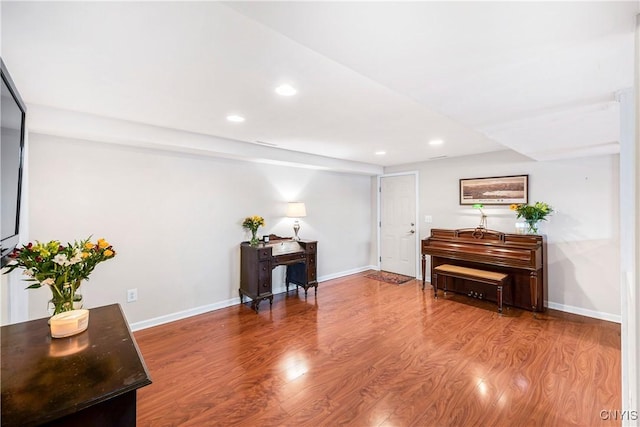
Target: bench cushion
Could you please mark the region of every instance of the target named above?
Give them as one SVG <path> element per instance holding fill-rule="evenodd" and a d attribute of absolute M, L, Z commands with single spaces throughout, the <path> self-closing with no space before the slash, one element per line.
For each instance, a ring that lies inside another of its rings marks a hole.
<path fill-rule="evenodd" d="M 446 264 L 437 266 L 433 269 L 438 272 L 445 273 L 457 274 L 466 276 L 471 277 L 476 277 L 482 279 L 498 282 L 504 281 L 508 276 L 507 274 L 476 269 L 472 268 Z"/>

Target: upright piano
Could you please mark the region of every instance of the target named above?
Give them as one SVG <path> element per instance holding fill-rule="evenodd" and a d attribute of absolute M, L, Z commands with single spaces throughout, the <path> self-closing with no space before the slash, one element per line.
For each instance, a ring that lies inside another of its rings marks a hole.
<path fill-rule="evenodd" d="M 511 277 L 511 285 L 504 289 L 503 300 L 505 304 L 533 311 L 544 311 L 544 295 L 546 284 L 545 239 L 539 235 L 531 235 L 509 234 L 483 228 L 450 230 L 446 229 L 432 229 L 430 237 L 424 239 L 421 244 L 423 283 L 424 287 L 426 268 L 426 257 L 431 256 L 431 277 L 435 277 L 433 269 L 439 265 L 447 264 L 505 273 Z M 469 295 L 482 295 L 489 300 L 497 300 L 496 288 L 485 284 L 463 279 L 454 279 L 448 286 L 448 290 Z"/>

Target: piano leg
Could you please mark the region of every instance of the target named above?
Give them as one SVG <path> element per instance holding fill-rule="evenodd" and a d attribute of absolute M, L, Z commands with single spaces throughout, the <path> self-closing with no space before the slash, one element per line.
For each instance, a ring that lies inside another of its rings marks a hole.
<path fill-rule="evenodd" d="M 497 290 L 498 308 L 498 312 L 501 314 L 503 311 L 503 287 L 498 285 Z"/>
<path fill-rule="evenodd" d="M 438 298 L 437 294 L 438 284 L 438 277 L 437 273 L 433 272 L 432 275 L 432 284 L 434 291 L 434 298 L 436 299 Z"/>
<path fill-rule="evenodd" d="M 533 270 L 530 274 L 530 293 L 532 309 L 533 309 L 534 313 L 537 311 L 538 301 L 538 291 L 537 293 L 538 285 L 538 280 L 537 273 Z"/>
<path fill-rule="evenodd" d="M 426 273 L 426 255 L 424 254 L 423 253 L 421 262 L 422 272 L 422 289 L 424 292 L 425 287 Z"/>

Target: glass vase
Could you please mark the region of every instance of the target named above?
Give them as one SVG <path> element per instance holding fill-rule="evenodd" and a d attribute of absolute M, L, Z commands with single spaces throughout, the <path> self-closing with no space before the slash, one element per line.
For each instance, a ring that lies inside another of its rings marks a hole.
<path fill-rule="evenodd" d="M 250 241 L 251 246 L 258 246 L 259 240 L 257 237 L 257 230 L 251 230 L 252 234 L 252 237 Z"/>
<path fill-rule="evenodd" d="M 52 297 L 48 302 L 47 308 L 49 316 L 51 316 L 68 311 L 82 309 L 83 307 L 83 295 L 77 290 L 66 289 L 68 290 L 66 291 L 57 292 L 52 289 L 53 293 Z"/>
<path fill-rule="evenodd" d="M 526 234 L 533 235 L 537 235 L 538 233 L 538 229 L 540 221 L 527 221 L 527 227 Z"/>

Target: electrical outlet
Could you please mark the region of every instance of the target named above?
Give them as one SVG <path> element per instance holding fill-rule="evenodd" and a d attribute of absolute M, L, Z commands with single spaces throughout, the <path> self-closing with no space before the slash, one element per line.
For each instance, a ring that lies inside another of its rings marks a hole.
<path fill-rule="evenodd" d="M 138 292 L 136 287 L 135 289 L 131 289 L 127 290 L 127 302 L 132 302 L 137 301 L 138 297 Z"/>

